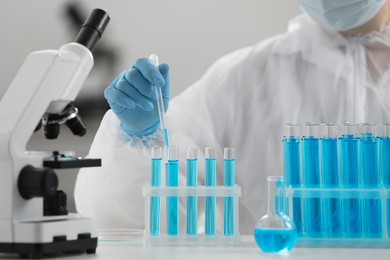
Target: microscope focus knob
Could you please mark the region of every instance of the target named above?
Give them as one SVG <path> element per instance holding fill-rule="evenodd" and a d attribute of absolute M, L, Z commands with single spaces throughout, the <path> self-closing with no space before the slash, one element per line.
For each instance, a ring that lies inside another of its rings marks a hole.
<path fill-rule="evenodd" d="M 55 195 L 58 185 L 58 177 L 52 169 L 48 168 L 37 168 L 30 165 L 26 165 L 21 171 L 19 175 L 18 182 L 18 189 L 21 196 L 25 199 L 29 199 L 35 197 L 42 197 L 46 195 Z"/>

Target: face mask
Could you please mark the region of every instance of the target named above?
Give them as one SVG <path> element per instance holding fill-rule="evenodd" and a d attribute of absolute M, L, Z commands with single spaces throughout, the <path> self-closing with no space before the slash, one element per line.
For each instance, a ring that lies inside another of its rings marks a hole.
<path fill-rule="evenodd" d="M 310 17 L 323 26 L 334 31 L 346 31 L 363 25 L 375 16 L 378 12 L 386 0 L 298 0 L 300 5 L 307 13 Z"/>

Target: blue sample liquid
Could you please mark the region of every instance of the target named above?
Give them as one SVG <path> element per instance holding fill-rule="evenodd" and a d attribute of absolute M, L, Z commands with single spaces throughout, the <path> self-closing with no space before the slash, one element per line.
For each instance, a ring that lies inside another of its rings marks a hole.
<path fill-rule="evenodd" d="M 160 234 L 160 197 L 156 196 L 152 196 L 150 199 L 150 234 L 153 236 L 159 236 Z M 154 187 L 161 187 L 161 177 L 162 163 L 162 159 L 160 158 L 157 159 L 155 158 L 152 159 L 152 163 L 151 170 L 152 168 L 151 179 L 151 186 Z"/>
<path fill-rule="evenodd" d="M 322 171 L 322 186 L 325 188 L 339 188 L 338 158 L 337 138 L 321 138 L 321 157 L 322 161 L 321 165 Z M 322 202 L 322 223 L 321 223 L 324 235 L 327 237 L 339 237 L 342 235 L 341 222 L 341 203 L 340 199 L 330 198 L 325 198 Z"/>
<path fill-rule="evenodd" d="M 370 134 L 372 133 L 362 134 L 359 143 L 360 159 L 359 161 L 361 165 L 359 167 L 360 171 L 361 187 L 364 188 L 379 188 L 378 154 L 377 139 Z M 361 199 L 362 215 L 362 229 L 364 237 L 374 238 L 378 238 L 382 237 L 382 227 L 381 204 L 381 198 L 370 199 Z"/>
<path fill-rule="evenodd" d="M 358 175 L 358 140 L 355 136 L 351 135 L 345 135 L 340 138 L 340 166 L 341 180 L 343 188 L 350 189 L 359 188 Z M 343 216 L 342 220 L 344 221 L 343 230 L 346 238 L 355 238 L 361 236 L 361 219 L 359 210 L 360 206 L 359 199 L 352 198 L 352 199 L 347 198 L 342 200 L 343 212 L 342 216 Z"/>
<path fill-rule="evenodd" d="M 254 233 L 255 241 L 261 250 L 266 253 L 284 253 L 288 252 L 295 246 L 297 239 L 297 229 L 286 229 L 288 230 L 280 229 L 269 229 L 255 228 Z"/>
<path fill-rule="evenodd" d="M 300 142 L 299 138 L 293 137 L 283 138 L 284 165 L 284 176 L 286 181 L 286 185 L 294 188 L 299 187 L 301 183 L 300 172 Z M 293 198 L 293 220 L 296 226 L 298 234 L 301 235 L 302 233 L 302 219 L 301 202 L 300 198 Z M 289 212 L 284 212 L 287 214 Z"/>
<path fill-rule="evenodd" d="M 234 197 L 228 196 L 224 198 L 224 235 L 227 236 L 233 236 L 234 234 Z M 234 187 L 235 183 L 235 176 L 234 172 L 235 168 L 235 160 L 225 159 L 224 162 L 224 186 L 227 187 Z"/>
<path fill-rule="evenodd" d="M 319 139 L 312 137 L 303 137 L 302 140 L 303 164 L 303 174 L 304 184 L 305 188 L 318 188 L 320 184 L 319 157 Z M 311 237 L 321 236 L 321 206 L 319 198 L 304 198 L 304 230 L 307 235 Z"/>
<path fill-rule="evenodd" d="M 383 185 L 386 189 L 390 189 L 390 159 L 389 161 L 390 155 L 390 139 L 389 137 L 379 138 L 380 151 L 379 156 L 380 154 L 380 174 Z M 388 228 L 387 232 L 389 239 L 390 237 L 390 198 L 388 199 L 387 200 L 387 228 Z"/>
<path fill-rule="evenodd" d="M 216 207 L 216 198 L 213 196 L 206 196 L 205 201 L 205 234 L 208 236 L 214 236 L 216 233 L 216 213 L 215 215 Z M 205 181 L 205 185 L 208 187 L 215 187 L 216 185 L 216 159 L 206 159 L 205 162 L 206 166 Z"/>
<path fill-rule="evenodd" d="M 187 235 L 196 235 L 197 233 L 197 197 L 195 196 L 188 196 L 187 199 L 187 231 Z M 197 185 L 197 159 L 187 159 L 187 186 L 192 187 L 196 187 Z"/>
<path fill-rule="evenodd" d="M 167 231 L 168 235 L 173 236 L 178 235 L 179 229 L 179 214 L 178 216 L 179 208 L 179 201 L 177 196 L 168 196 L 166 202 L 167 212 Z M 166 183 L 167 187 L 178 187 L 178 160 L 168 160 L 168 163 L 166 165 Z"/>

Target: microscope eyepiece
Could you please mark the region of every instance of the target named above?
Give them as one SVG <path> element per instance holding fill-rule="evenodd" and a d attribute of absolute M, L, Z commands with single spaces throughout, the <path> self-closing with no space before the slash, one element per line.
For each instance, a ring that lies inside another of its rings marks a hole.
<path fill-rule="evenodd" d="M 110 20 L 109 16 L 104 10 L 98 9 L 94 9 L 88 17 L 82 27 L 79 33 L 76 38 L 75 42 L 79 43 L 83 45 L 92 51 L 98 41 L 103 33 Z"/>

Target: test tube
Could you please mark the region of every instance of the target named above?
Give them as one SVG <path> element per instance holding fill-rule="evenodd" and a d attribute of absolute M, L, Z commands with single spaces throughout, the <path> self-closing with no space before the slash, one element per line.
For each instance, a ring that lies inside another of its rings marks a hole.
<path fill-rule="evenodd" d="M 162 147 L 152 147 L 151 158 L 151 187 L 161 187 L 161 181 L 162 161 Z M 160 236 L 160 196 L 152 196 L 150 199 L 150 232 L 151 236 Z"/>
<path fill-rule="evenodd" d="M 168 150 L 169 144 L 168 130 L 166 126 L 165 113 L 162 92 L 161 87 L 155 86 L 154 85 L 156 97 L 157 109 L 159 116 L 160 121 L 160 125 L 162 132 L 163 139 L 166 150 Z M 149 60 L 157 69 L 158 71 L 159 63 L 159 59 L 157 55 L 155 54 L 151 54 L 149 58 Z M 169 152 L 166 157 L 169 158 Z"/>
<path fill-rule="evenodd" d="M 301 125 L 297 124 L 286 124 L 285 127 L 285 135 L 283 139 L 284 170 L 284 176 L 286 181 L 286 185 L 294 188 L 298 188 L 301 183 L 300 168 L 300 131 Z M 297 228 L 298 234 L 302 234 L 302 223 L 301 202 L 300 198 L 293 198 L 293 206 L 292 211 L 293 220 Z"/>
<path fill-rule="evenodd" d="M 197 161 L 197 148 L 187 148 L 186 154 L 187 160 L 186 164 L 187 182 L 187 187 L 196 187 L 197 185 L 198 171 L 197 166 L 198 168 Z M 197 196 L 188 196 L 187 199 L 187 235 L 196 235 L 197 233 Z"/>
<path fill-rule="evenodd" d="M 166 187 L 178 187 L 179 159 L 179 146 L 169 146 L 168 150 L 170 157 L 166 164 Z M 177 196 L 167 196 L 166 206 L 167 208 L 167 235 L 172 236 L 178 235 L 179 231 L 179 214 L 178 216 L 179 208 L 179 200 Z"/>
<path fill-rule="evenodd" d="M 341 184 L 344 189 L 359 189 L 358 174 L 358 143 L 357 124 L 345 123 L 340 125 L 341 136 L 339 140 L 340 144 L 340 166 Z M 359 199 L 355 198 L 346 198 L 342 200 L 343 210 L 342 216 L 343 226 L 342 228 L 346 238 L 356 238 L 361 236 L 361 220 L 359 208 Z"/>
<path fill-rule="evenodd" d="M 359 170 L 360 186 L 363 188 L 374 189 L 379 187 L 378 155 L 377 136 L 377 125 L 365 123 L 360 126 L 359 155 Z M 378 238 L 382 237 L 381 198 L 368 198 L 366 199 L 362 199 L 361 203 L 362 211 L 362 232 L 365 237 L 374 238 Z"/>
<path fill-rule="evenodd" d="M 303 128 L 302 145 L 302 152 L 303 174 L 303 183 L 305 188 L 318 188 L 320 185 L 320 176 L 319 153 L 319 124 L 313 123 L 306 123 Z M 321 207 L 319 198 L 304 198 L 303 202 L 304 204 L 304 211 L 303 215 L 304 221 L 304 231 L 308 236 L 312 237 L 321 236 Z"/>
<path fill-rule="evenodd" d="M 205 234 L 208 236 L 214 236 L 216 233 L 216 224 L 215 226 L 216 218 L 215 212 L 216 208 L 216 200 L 215 196 L 206 196 L 205 201 Z M 216 168 L 215 149 L 210 147 L 206 147 L 205 152 L 205 166 L 206 170 L 205 175 L 205 183 L 206 187 L 216 187 Z"/>
<path fill-rule="evenodd" d="M 320 131 L 321 139 L 320 137 L 321 170 L 322 188 L 339 188 L 339 184 L 338 157 L 337 130 L 337 125 L 333 124 L 322 124 L 320 127 Z M 340 199 L 334 198 L 326 198 L 322 200 L 322 222 L 321 224 L 324 235 L 328 237 L 340 237 L 342 234 L 340 221 L 341 219 L 341 206 Z"/>
<path fill-rule="evenodd" d="M 224 148 L 224 187 L 234 187 L 235 183 L 235 152 L 234 148 Z M 224 197 L 224 236 L 234 236 L 234 197 L 230 196 Z"/>
<path fill-rule="evenodd" d="M 383 187 L 387 189 L 390 189 L 390 159 L 389 161 L 390 155 L 390 123 L 386 123 L 379 126 L 379 150 L 380 174 L 380 178 L 382 182 Z M 390 198 L 388 198 L 386 203 L 387 203 L 387 229 L 388 238 L 390 238 Z"/>

